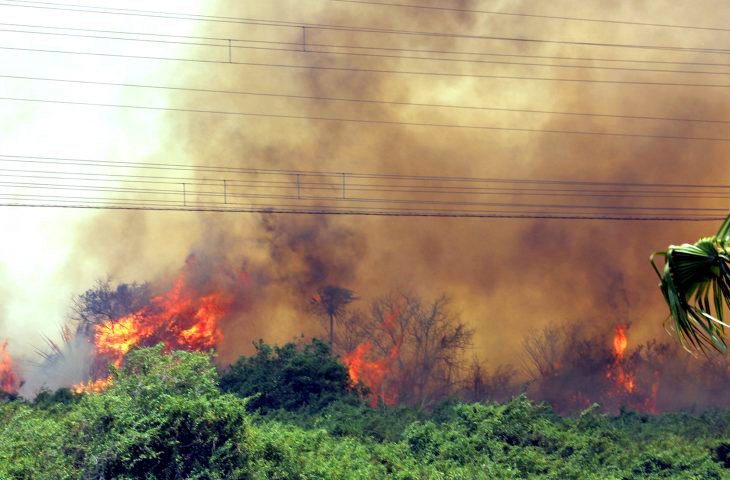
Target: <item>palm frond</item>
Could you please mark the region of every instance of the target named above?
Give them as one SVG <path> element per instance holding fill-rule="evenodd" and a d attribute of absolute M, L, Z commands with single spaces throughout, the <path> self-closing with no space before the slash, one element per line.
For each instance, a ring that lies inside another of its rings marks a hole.
<path fill-rule="evenodd" d="M 668 319 L 672 319 L 674 331 L 685 349 L 695 348 L 703 351 L 710 347 L 722 352 L 726 351 L 725 327 L 730 327 L 725 321 L 724 307 L 730 308 L 730 257 L 727 248 L 730 243 L 730 216 L 729 214 L 715 236 L 703 238 L 694 244 L 670 245 L 666 251 L 656 252 L 650 256 L 650 261 L 660 280 L 660 288 L 670 311 Z M 664 268 L 661 272 L 654 261 L 655 256 L 664 256 Z"/>

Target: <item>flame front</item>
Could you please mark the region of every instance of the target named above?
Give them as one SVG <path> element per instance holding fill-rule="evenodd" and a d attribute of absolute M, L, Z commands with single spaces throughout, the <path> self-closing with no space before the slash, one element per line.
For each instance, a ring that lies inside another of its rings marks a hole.
<path fill-rule="evenodd" d="M 139 311 L 117 319 L 109 320 L 95 326 L 93 339 L 96 357 L 89 382 L 73 386 L 76 392 L 94 392 L 103 389 L 108 383 L 106 367 L 110 364 L 119 367 L 125 355 L 133 345 L 148 346 L 163 343 L 166 350 L 180 350 L 203 351 L 215 348 L 223 338 L 220 328 L 220 320 L 228 314 L 235 300 L 235 295 L 218 287 L 211 293 L 201 294 L 192 284 L 189 269 L 184 269 L 176 278 L 173 286 L 169 291 L 150 300 L 149 305 Z M 241 285 L 245 284 L 246 276 L 238 276 Z"/>
<path fill-rule="evenodd" d="M 14 371 L 10 355 L 7 350 L 7 340 L 0 345 L 0 390 L 6 393 L 13 394 L 17 393 L 20 383 L 18 375 Z"/>
<path fill-rule="evenodd" d="M 372 359 L 376 356 L 371 342 L 367 341 L 360 344 L 349 354 L 342 359 L 347 366 L 350 377 L 353 383 L 363 382 L 370 390 L 370 398 L 371 406 L 376 406 L 380 397 L 386 405 L 394 405 L 398 399 L 398 392 L 394 383 L 389 383 L 388 378 L 398 357 L 402 341 L 402 336 L 396 334 L 396 326 L 395 321 L 401 311 L 397 310 L 388 315 L 381 325 L 390 338 L 395 339 L 387 354 L 378 359 Z"/>

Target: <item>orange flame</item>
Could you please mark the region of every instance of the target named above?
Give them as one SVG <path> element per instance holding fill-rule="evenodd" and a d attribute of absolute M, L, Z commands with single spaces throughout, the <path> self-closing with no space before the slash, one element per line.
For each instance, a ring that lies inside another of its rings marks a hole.
<path fill-rule="evenodd" d="M 70 389 L 76 394 L 87 393 L 99 393 L 103 391 L 108 387 L 111 382 L 111 377 L 110 377 L 93 380 L 87 382 L 75 385 Z"/>
<path fill-rule="evenodd" d="M 370 389 L 370 403 L 374 408 L 377 404 L 380 397 L 386 405 L 393 405 L 397 402 L 398 394 L 396 386 L 392 383 L 388 384 L 388 378 L 391 373 L 392 367 L 397 359 L 402 341 L 402 336 L 396 335 L 396 327 L 395 320 L 400 313 L 398 308 L 386 317 L 382 324 L 383 328 L 391 338 L 396 339 L 386 355 L 378 359 L 370 359 L 375 355 L 372 350 L 372 343 L 368 341 L 360 344 L 349 354 L 343 358 L 348 370 L 352 382 L 356 384 L 361 381 Z"/>
<path fill-rule="evenodd" d="M 618 325 L 615 330 L 615 334 L 613 342 L 613 347 L 615 356 L 620 359 L 623 358 L 624 353 L 628 345 L 628 339 L 626 335 L 626 326 L 622 325 Z"/>
<path fill-rule="evenodd" d="M 173 287 L 167 292 L 151 299 L 148 306 L 132 314 L 120 318 L 107 321 L 95 326 L 94 337 L 96 360 L 92 372 L 92 381 L 74 386 L 74 391 L 94 392 L 103 389 L 108 383 L 106 372 L 109 364 L 119 367 L 125 354 L 135 345 L 148 346 L 163 343 L 166 350 L 181 350 L 204 351 L 214 348 L 222 341 L 223 337 L 220 327 L 220 320 L 228 314 L 235 300 L 235 294 L 218 288 L 212 293 L 203 294 L 192 284 L 188 269 L 184 269 L 176 278 Z M 247 277 L 245 273 L 238 276 L 241 286 L 246 283 Z M 187 263 L 189 267 L 194 260 Z"/>
<path fill-rule="evenodd" d="M 613 347 L 614 359 L 606 375 L 608 379 L 613 379 L 615 383 L 629 393 L 634 392 L 635 386 L 635 380 L 634 375 L 626 370 L 623 363 L 624 355 L 628 345 L 628 339 L 626 333 L 627 325 L 618 325 L 615 329 L 615 333 L 613 341 Z"/>
<path fill-rule="evenodd" d="M 20 381 L 18 376 L 13 369 L 11 358 L 7 350 L 7 340 L 0 345 L 0 390 L 7 393 L 14 394 L 16 393 L 20 385 Z"/>

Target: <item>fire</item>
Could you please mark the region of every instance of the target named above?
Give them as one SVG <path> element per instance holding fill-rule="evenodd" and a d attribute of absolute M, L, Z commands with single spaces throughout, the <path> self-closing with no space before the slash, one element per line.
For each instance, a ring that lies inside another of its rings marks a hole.
<path fill-rule="evenodd" d="M 18 375 L 15 373 L 10 356 L 7 350 L 7 340 L 0 345 L 0 390 L 6 393 L 15 394 L 20 386 L 20 381 Z"/>
<path fill-rule="evenodd" d="M 182 350 L 203 351 L 215 348 L 223 339 L 220 324 L 221 319 L 228 314 L 236 298 L 234 293 L 222 288 L 208 288 L 204 291 L 194 285 L 190 268 L 186 268 L 175 278 L 173 287 L 168 291 L 151 299 L 148 305 L 139 311 L 123 317 L 107 321 L 95 326 L 93 340 L 95 348 L 96 360 L 91 373 L 92 381 L 74 386 L 75 391 L 96 392 L 108 385 L 107 368 L 109 364 L 119 367 L 125 354 L 135 345 L 148 346 L 163 343 L 166 350 Z M 240 286 L 245 285 L 247 278 L 244 272 L 236 277 Z M 188 262 L 188 267 L 194 263 L 194 259 Z"/>
<path fill-rule="evenodd" d="M 615 333 L 613 341 L 613 347 L 614 359 L 609 368 L 607 374 L 607 378 L 612 379 L 621 388 L 625 389 L 626 392 L 630 393 L 634 392 L 635 386 L 635 380 L 634 375 L 627 370 L 624 365 L 624 354 L 628 345 L 628 339 L 626 333 L 627 325 L 618 325 L 615 329 Z"/>
<path fill-rule="evenodd" d="M 111 377 L 94 380 L 84 383 L 78 384 L 73 386 L 71 390 L 76 394 L 87 393 L 99 393 L 106 389 L 112 381 Z"/>
<path fill-rule="evenodd" d="M 360 344 L 349 354 L 345 356 L 343 360 L 347 366 L 351 380 L 356 384 L 361 381 L 371 390 L 371 406 L 376 406 L 380 397 L 386 405 L 393 405 L 397 402 L 398 394 L 394 384 L 388 384 L 388 377 L 398 357 L 403 337 L 395 334 L 396 327 L 395 320 L 400 313 L 397 309 L 385 318 L 382 326 L 389 336 L 395 340 L 386 355 L 377 359 L 371 359 L 376 355 L 373 351 L 373 346 L 371 342 L 367 341 Z"/>
<path fill-rule="evenodd" d="M 613 396 L 623 399 L 624 404 L 632 408 L 654 414 L 657 413 L 656 403 L 659 386 L 659 372 L 655 371 L 649 387 L 649 381 L 645 378 L 641 381 L 637 380 L 637 375 L 631 369 L 630 364 L 624 356 L 628 346 L 627 325 L 617 325 L 613 340 L 613 352 L 614 358 L 609 367 L 605 377 L 613 382 L 617 390 L 613 390 Z"/>
<path fill-rule="evenodd" d="M 626 335 L 626 326 L 622 325 L 618 325 L 615 330 L 615 334 L 613 342 L 613 347 L 615 356 L 620 359 L 623 358 L 624 353 L 628 345 L 628 339 Z"/>

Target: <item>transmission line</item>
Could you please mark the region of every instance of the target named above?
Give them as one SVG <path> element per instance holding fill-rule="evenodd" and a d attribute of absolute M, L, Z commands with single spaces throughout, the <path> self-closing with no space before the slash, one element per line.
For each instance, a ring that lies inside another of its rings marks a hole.
<path fill-rule="evenodd" d="M 64 54 L 85 55 L 124 58 L 163 60 L 174 61 L 187 61 L 218 64 L 238 65 L 259 67 L 342 72 L 381 74 L 396 74 L 401 75 L 488 79 L 505 80 L 539 81 L 577 83 L 652 86 L 686 87 L 693 88 L 730 88 L 730 84 L 679 82 L 666 82 L 627 80 L 618 80 L 544 77 L 509 75 L 481 74 L 475 74 L 456 72 L 442 72 L 407 70 L 401 70 L 308 65 L 243 61 L 232 59 L 226 60 L 212 60 L 190 59 L 175 57 L 162 57 L 77 51 L 0 46 L 0 49 L 9 50 Z"/>
<path fill-rule="evenodd" d="M 200 41 L 187 41 L 121 37 L 60 32 L 51 32 L 11 29 L 0 29 L 5 32 L 26 34 L 125 41 L 170 44 L 175 45 L 215 47 L 223 49 L 242 49 L 309 54 L 416 60 L 479 64 L 578 69 L 657 73 L 711 75 L 728 76 L 730 72 L 722 72 L 703 70 L 680 70 L 588 65 L 570 65 L 550 63 L 537 63 L 496 60 L 482 60 L 405 55 L 347 52 L 324 50 L 316 50 L 311 47 L 380 50 L 413 51 L 430 53 L 484 55 L 498 55 L 472 52 L 455 52 L 356 46 L 307 42 L 306 47 L 300 42 L 271 41 L 231 38 L 179 36 L 123 31 L 99 30 L 64 27 L 51 27 L 39 25 L 29 25 L 6 23 L 0 23 L 0 25 L 21 27 L 40 28 L 87 32 L 110 33 L 121 35 L 152 35 L 158 37 L 181 38 Z M 247 42 L 265 44 L 286 45 L 292 48 L 278 48 L 231 44 L 231 42 L 243 43 Z M 580 60 L 605 61 L 602 59 L 594 59 L 586 58 Z M 702 65 L 729 66 L 730 64 L 709 64 Z M 663 62 L 661 63 L 683 64 L 683 62 Z M 203 43 L 206 41 L 217 41 L 222 43 Z M 506 54 L 498 54 L 502 56 L 513 56 Z M 610 60 L 616 62 L 629 60 Z M 231 61 L 223 63 L 234 63 Z"/>
<path fill-rule="evenodd" d="M 267 19 L 259 19 L 186 14 L 102 7 L 91 7 L 54 3 L 50 5 L 66 5 L 62 7 L 56 6 L 51 7 L 47 2 L 25 2 L 17 0 L 4 0 L 0 6 L 7 6 L 38 9 L 68 11 L 103 14 L 204 21 L 293 28 L 300 29 L 304 27 L 314 30 L 340 31 L 397 35 L 442 38 L 455 38 L 481 40 L 491 40 L 522 43 L 567 45 L 578 46 L 671 51 L 693 52 L 713 54 L 723 54 L 730 53 L 728 49 L 637 44 L 621 44 L 601 42 L 586 42 L 529 38 L 501 36 L 477 35 L 445 32 L 435 32 L 365 27 L 356 27 L 343 25 L 282 21 Z"/>
<path fill-rule="evenodd" d="M 730 120 L 649 116 L 558 111 L 493 107 L 487 106 L 429 103 L 336 97 L 303 95 L 265 92 L 214 89 L 210 88 L 188 87 L 135 83 L 97 81 L 73 79 L 0 74 L 0 78 L 19 80 L 41 81 L 93 85 L 166 90 L 176 91 L 244 96 L 280 98 L 334 102 L 370 104 L 397 106 L 439 108 L 474 110 L 557 115 L 643 120 L 679 122 L 730 124 Z"/>
<path fill-rule="evenodd" d="M 552 20 L 573 21 L 597 23 L 614 24 L 648 27 L 653 27 L 715 31 L 730 32 L 730 28 L 713 27 L 689 25 L 644 22 L 578 17 L 535 14 L 520 12 L 508 12 L 489 10 L 468 9 L 449 7 L 441 7 L 412 4 L 404 4 L 392 2 L 378 2 L 362 0 L 328 0 L 333 2 L 379 6 L 397 7 L 451 12 L 483 14 L 501 16 L 532 18 Z"/>
<path fill-rule="evenodd" d="M 642 134 L 615 132 L 603 132 L 572 130 L 540 129 L 513 127 L 501 127 L 482 125 L 468 125 L 437 123 L 424 123 L 389 120 L 378 120 L 342 117 L 327 117 L 300 115 L 233 111 L 164 107 L 122 104 L 100 103 L 16 97 L 0 97 L 1 101 L 10 101 L 95 107 L 177 112 L 182 113 L 193 113 L 237 116 L 329 122 L 400 126 L 409 126 L 452 129 L 481 130 L 510 132 L 561 134 L 584 136 L 599 136 L 621 138 L 645 138 L 667 140 L 683 140 L 721 142 L 730 142 L 730 138 L 724 137 L 691 137 L 675 135 Z"/>
<path fill-rule="evenodd" d="M 474 183 L 501 183 L 547 185 L 627 187 L 666 188 L 715 189 L 730 190 L 730 184 L 651 183 L 633 182 L 611 182 L 580 180 L 535 179 L 499 178 L 491 178 L 468 176 L 406 175 L 400 174 L 298 170 L 247 168 L 216 165 L 207 166 L 201 165 L 177 164 L 130 161 L 121 161 L 42 156 L 0 154 L 0 161 L 19 163 L 32 163 L 100 167 L 128 168 L 198 172 L 230 173 L 243 174 L 297 176 L 338 178 L 344 174 L 347 178 L 395 180 L 440 181 Z"/>
<path fill-rule="evenodd" d="M 34 34 L 38 34 L 119 40 L 152 42 L 240 49 L 256 49 L 291 52 L 348 55 L 359 55 L 354 53 L 311 50 L 311 47 L 339 48 L 368 50 L 411 52 L 437 54 L 510 57 L 595 62 L 606 62 L 660 64 L 724 67 L 730 66 L 728 63 L 704 62 L 685 62 L 679 61 L 592 57 L 581 57 L 538 55 L 532 55 L 513 53 L 478 52 L 474 51 L 422 49 L 323 43 L 307 41 L 305 51 L 301 40 L 296 42 L 225 37 L 212 37 L 162 34 L 158 33 L 89 29 L 73 27 L 61 27 L 38 25 L 7 23 L 0 23 L 0 25 L 24 28 L 38 28 L 86 32 L 109 33 L 124 35 L 135 35 L 170 38 L 180 38 L 190 40 L 217 41 L 222 43 L 203 43 L 166 40 L 140 39 L 120 37 L 97 36 L 11 29 L 4 29 L 0 31 Z M 359 54 L 379 57 L 474 63 L 488 63 L 480 60 L 475 60 L 434 57 L 391 55 Z M 257 47 L 237 45 L 229 45 L 228 42 L 249 43 L 256 43 L 291 46 L 291 49 Z M 715 74 L 724 72 L 710 72 L 651 69 L 629 69 L 635 71 L 678 73 L 700 73 Z M 587 68 L 609 68 L 593 66 L 574 66 L 555 64 L 539 64 L 513 63 L 517 65 Z"/>

